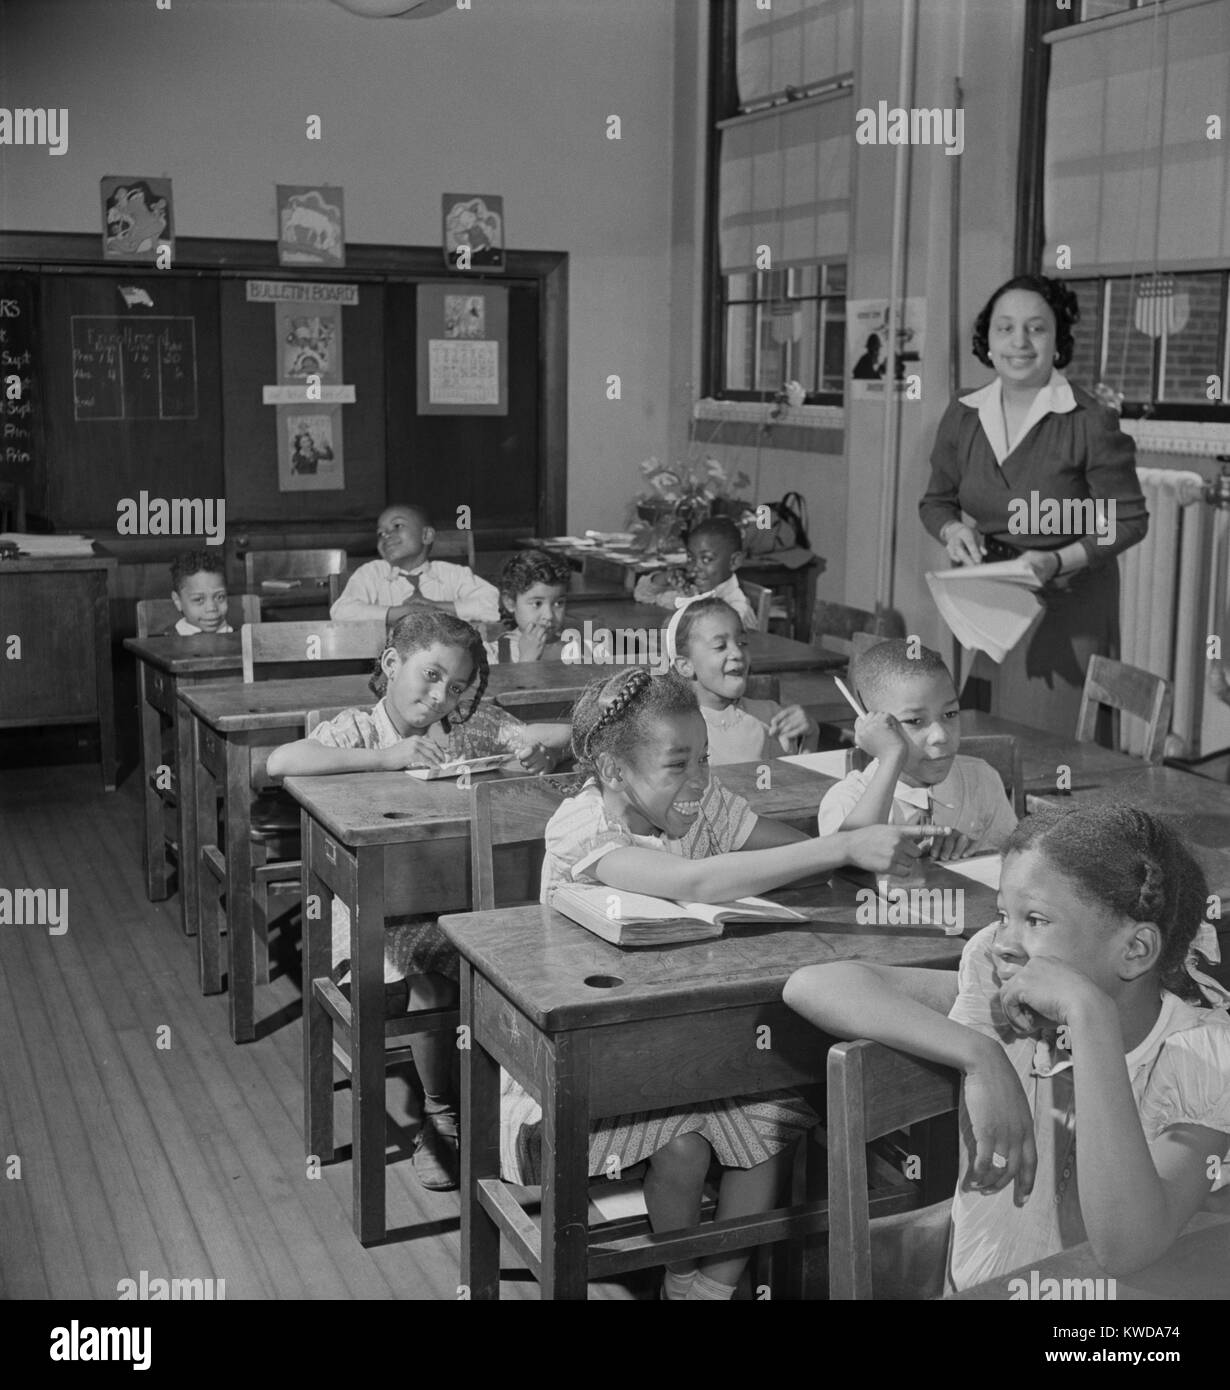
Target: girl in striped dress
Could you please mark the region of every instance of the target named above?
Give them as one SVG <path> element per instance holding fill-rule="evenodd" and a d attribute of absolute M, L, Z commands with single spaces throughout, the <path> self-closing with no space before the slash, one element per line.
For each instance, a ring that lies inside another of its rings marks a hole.
<path fill-rule="evenodd" d="M 584 882 L 679 899 L 723 901 L 764 891 L 850 862 L 879 871 L 906 868 L 913 831 L 882 825 L 817 841 L 792 828 L 755 816 L 747 802 L 709 780 L 706 727 L 689 684 L 674 674 L 654 678 L 642 667 L 591 684 L 573 711 L 573 750 L 579 765 L 593 776 L 580 793 L 564 802 L 547 826 L 541 899 L 548 904 L 556 886 Z M 589 1174 L 609 1176 L 648 1159 L 644 1196 L 654 1230 L 678 1230 L 698 1225 L 704 1179 L 713 1157 L 723 1166 L 717 1220 L 772 1210 L 795 1144 L 818 1120 L 811 1108 L 792 1091 L 777 1091 L 667 1110 L 626 1114 L 600 1120 L 591 1131 Z M 527 1184 L 541 1182 L 541 1109 L 510 1077 L 503 1077 L 500 1161 L 506 1180 Z M 747 1251 L 667 1267 L 663 1296 L 669 1299 L 729 1299 L 747 1262 Z"/>

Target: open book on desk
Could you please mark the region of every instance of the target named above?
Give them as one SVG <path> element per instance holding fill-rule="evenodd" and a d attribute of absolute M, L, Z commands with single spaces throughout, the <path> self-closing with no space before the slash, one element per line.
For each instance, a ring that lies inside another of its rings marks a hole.
<path fill-rule="evenodd" d="M 1021 640 L 1042 610 L 1034 592 L 1041 587 L 1041 582 L 1027 562 L 1019 557 L 1015 560 L 960 567 L 926 574 L 927 583 L 941 615 L 959 642 L 965 649 L 985 652 L 998 664 Z"/>
<path fill-rule="evenodd" d="M 555 890 L 549 905 L 604 940 L 619 946 L 642 946 L 685 943 L 720 938 L 728 924 L 743 923 L 803 922 L 809 920 L 805 914 L 788 907 L 759 898 L 749 897 L 722 904 L 679 902 L 609 887 L 565 884 Z"/>

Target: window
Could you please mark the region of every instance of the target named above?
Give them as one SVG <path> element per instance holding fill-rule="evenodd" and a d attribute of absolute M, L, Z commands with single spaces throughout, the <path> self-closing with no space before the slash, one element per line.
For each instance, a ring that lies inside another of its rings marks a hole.
<path fill-rule="evenodd" d="M 1082 0 L 1080 8 L 1080 22 L 1089 21 L 1151 5 L 1153 0 Z"/>
<path fill-rule="evenodd" d="M 705 395 L 734 400 L 770 400 L 788 380 L 800 381 L 811 404 L 841 404 L 845 371 L 845 304 L 853 114 L 852 83 L 854 0 L 777 0 L 769 11 L 748 0 L 712 0 L 712 25 Z"/>
<path fill-rule="evenodd" d="M 1031 179 L 1023 204 L 1042 194 L 1043 222 L 1033 228 L 1026 264 L 1063 277 L 1077 292 L 1082 312 L 1071 376 L 1085 385 L 1104 383 L 1123 393 L 1125 415 L 1151 413 L 1160 418 L 1225 420 L 1230 414 L 1227 370 L 1228 280 L 1230 276 L 1230 140 L 1210 137 L 1210 113 L 1223 114 L 1230 99 L 1230 20 L 1225 3 L 1084 6 L 1082 19 L 1122 10 L 1124 20 L 1112 28 L 1062 27 L 1042 36 L 1050 57 L 1037 80 L 1045 117 L 1045 150 L 1027 152 L 1022 164 Z"/>
<path fill-rule="evenodd" d="M 1125 416 L 1141 415 L 1149 405 L 1158 415 L 1176 417 L 1205 413 L 1205 408 L 1230 404 L 1227 388 L 1227 326 L 1230 321 L 1230 272 L 1218 271 L 1164 276 L 1156 294 L 1152 276 L 1134 279 L 1123 277 L 1066 281 L 1077 295 L 1081 311 L 1073 359 L 1064 373 L 1089 389 L 1102 382 L 1123 393 Z M 1220 390 L 1214 401 L 1209 398 L 1210 377 L 1215 377 Z"/>

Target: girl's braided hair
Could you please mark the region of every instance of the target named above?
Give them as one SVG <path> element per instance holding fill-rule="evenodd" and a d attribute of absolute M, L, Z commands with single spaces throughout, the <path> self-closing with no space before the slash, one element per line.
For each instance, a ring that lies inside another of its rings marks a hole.
<path fill-rule="evenodd" d="M 689 683 L 672 673 L 654 677 L 644 667 L 635 667 L 590 683 L 574 706 L 572 714 L 572 749 L 578 766 L 591 774 L 596 773 L 598 759 L 604 752 L 623 759 L 636 745 L 644 743 L 651 721 L 665 715 L 696 713 L 699 707 Z"/>
<path fill-rule="evenodd" d="M 473 695 L 464 704 L 459 703 L 451 718 L 452 723 L 463 724 L 471 718 L 480 703 L 488 683 L 489 669 L 483 641 L 480 635 L 471 625 L 451 614 L 423 606 L 399 619 L 388 635 L 385 646 L 376 660 L 369 685 L 376 697 L 384 697 L 388 683 L 382 664 L 385 653 L 392 648 L 404 660 L 417 651 L 426 650 L 437 644 L 466 651 L 472 659 L 473 671 L 468 685 L 477 682 Z M 450 717 L 440 720 L 446 733 L 450 727 Z"/>
<path fill-rule="evenodd" d="M 1184 965 L 1207 908 L 1208 886 L 1202 869 L 1166 821 L 1134 806 L 1118 802 L 1066 811 L 1048 807 L 1022 819 L 1004 847 L 1005 854 L 1036 848 L 1054 868 L 1077 884 L 1092 901 L 1133 920 L 1155 922 L 1164 938 L 1157 971 L 1164 988 L 1197 1004 L 1204 1001 Z"/>

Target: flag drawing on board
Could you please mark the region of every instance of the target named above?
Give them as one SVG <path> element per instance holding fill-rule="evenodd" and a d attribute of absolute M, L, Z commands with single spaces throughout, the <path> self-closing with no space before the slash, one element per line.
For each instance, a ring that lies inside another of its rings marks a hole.
<path fill-rule="evenodd" d="M 1188 322 L 1190 311 L 1190 297 L 1185 291 L 1176 292 L 1174 277 L 1166 275 L 1155 275 L 1142 280 L 1137 287 L 1134 315 L 1134 322 L 1138 331 L 1152 339 L 1180 333 Z"/>

